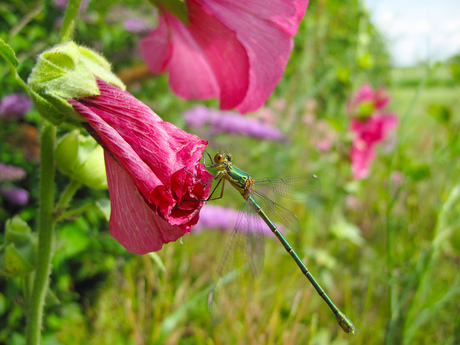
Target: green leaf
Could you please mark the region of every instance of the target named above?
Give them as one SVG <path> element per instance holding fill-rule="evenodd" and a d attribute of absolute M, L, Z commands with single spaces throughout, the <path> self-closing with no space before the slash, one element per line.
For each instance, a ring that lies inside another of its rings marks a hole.
<path fill-rule="evenodd" d="M 31 272 L 34 268 L 20 253 L 19 251 L 13 243 L 11 243 L 6 247 L 4 255 L 4 269 L 3 267 L 0 269 L 4 270 L 4 274 L 8 276 L 16 277 L 25 275 Z"/>
<path fill-rule="evenodd" d="M 155 252 L 151 252 L 147 254 L 151 257 L 151 258 L 163 272 L 166 272 L 166 269 L 159 255 Z"/>
<path fill-rule="evenodd" d="M 10 67 L 15 68 L 18 66 L 19 62 L 17 58 L 16 57 L 14 50 L 0 38 L 0 54 L 10 66 Z"/>
<path fill-rule="evenodd" d="M 443 124 L 448 124 L 450 120 L 452 117 L 452 112 L 450 108 L 445 105 L 439 104 L 431 104 L 428 108 L 427 112 L 439 122 Z"/>
<path fill-rule="evenodd" d="M 8 276 L 15 277 L 23 276 L 29 273 L 35 269 L 36 258 L 37 254 L 37 241 L 36 234 L 32 233 L 30 227 L 21 219 L 17 216 L 16 216 L 6 221 L 5 227 L 5 244 L 0 249 L 0 273 Z"/>

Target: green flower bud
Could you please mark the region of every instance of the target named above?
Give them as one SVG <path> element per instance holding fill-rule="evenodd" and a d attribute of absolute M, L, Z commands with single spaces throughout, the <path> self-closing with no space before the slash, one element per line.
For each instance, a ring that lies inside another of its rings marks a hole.
<path fill-rule="evenodd" d="M 73 179 L 91 188 L 98 189 L 107 189 L 107 179 L 105 169 L 103 149 L 92 137 L 87 137 L 80 134 L 78 130 L 69 133 L 60 140 L 55 150 L 55 158 L 58 166 L 62 173 L 69 176 Z"/>
<path fill-rule="evenodd" d="M 92 50 L 77 45 L 73 42 L 68 42 L 64 44 L 58 45 L 43 53 L 38 58 L 37 63 L 28 79 L 31 98 L 41 115 L 55 125 L 65 122 L 77 125 L 84 121 L 67 101 L 69 99 L 91 96 L 100 94 L 95 78 L 97 77 L 124 90 L 125 86 L 110 69 L 110 64 L 101 56 Z"/>
<path fill-rule="evenodd" d="M 19 277 L 27 274 L 34 270 L 37 256 L 37 241 L 36 234 L 32 233 L 30 227 L 21 219 L 17 216 L 14 217 L 6 222 L 5 239 L 5 244 L 0 247 L 0 274 L 12 277 Z"/>
<path fill-rule="evenodd" d="M 372 101 L 364 101 L 360 103 L 358 107 L 356 117 L 360 118 L 361 119 L 365 119 L 369 117 L 373 114 L 375 107 L 375 103 Z"/>

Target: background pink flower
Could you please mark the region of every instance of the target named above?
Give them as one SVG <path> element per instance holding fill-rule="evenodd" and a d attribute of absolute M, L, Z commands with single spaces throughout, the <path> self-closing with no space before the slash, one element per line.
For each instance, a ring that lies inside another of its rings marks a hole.
<path fill-rule="evenodd" d="M 396 115 L 392 113 L 384 113 L 385 108 L 389 101 L 389 96 L 386 95 L 385 89 L 381 88 L 375 93 L 370 85 L 365 84 L 347 105 L 347 111 L 350 115 L 354 116 L 351 120 L 350 129 L 354 134 L 353 144 L 350 156 L 351 158 L 353 175 L 354 179 L 359 179 L 368 177 L 371 163 L 375 158 L 375 146 L 386 139 L 389 134 L 398 124 L 398 119 Z M 364 103 L 372 105 L 370 114 L 364 117 L 362 113 L 355 110 Z"/>
<path fill-rule="evenodd" d="M 253 0 L 240 1 L 226 0 L 186 0 L 190 25 L 187 26 L 163 8 L 157 29 L 151 32 L 149 36 L 141 41 L 141 52 L 152 73 L 161 73 L 168 69 L 170 86 L 175 93 L 186 99 L 198 99 L 219 98 L 221 110 L 236 108 L 241 113 L 254 111 L 261 107 L 273 91 L 282 76 L 293 46 L 292 36 L 297 32 L 298 25 L 306 10 L 309 0 L 273 0 L 269 2 Z"/>
<path fill-rule="evenodd" d="M 363 117 L 370 116 L 374 110 L 382 110 L 389 104 L 390 98 L 385 89 L 381 87 L 375 92 L 370 84 L 364 84 L 356 94 L 347 102 L 346 111 L 350 116 L 355 116 Z"/>
<path fill-rule="evenodd" d="M 105 159 L 112 210 L 110 225 L 111 234 L 129 251 L 139 254 L 160 250 L 163 244 L 173 241 L 190 232 L 190 228 L 198 221 L 200 208 L 205 204 L 197 201 L 208 197 L 210 185 L 205 189 L 189 172 L 205 183 L 213 177 L 199 162 L 207 142 L 178 128 L 172 124 L 164 121 L 149 108 L 130 94 L 98 79 L 100 95 L 69 101 L 88 123 L 88 130 L 106 150 Z"/>

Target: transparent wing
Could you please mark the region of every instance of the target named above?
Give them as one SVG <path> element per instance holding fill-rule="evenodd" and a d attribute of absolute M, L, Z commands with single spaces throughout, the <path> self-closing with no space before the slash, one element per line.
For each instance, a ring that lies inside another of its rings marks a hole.
<path fill-rule="evenodd" d="M 301 175 L 299 176 L 295 176 L 280 178 L 268 178 L 256 180 L 256 186 L 259 187 L 260 186 L 265 187 L 271 190 L 275 193 L 284 197 L 295 199 L 303 199 L 309 195 L 313 195 L 319 193 L 321 188 L 321 184 L 319 178 L 315 175 Z"/>
<path fill-rule="evenodd" d="M 263 269 L 264 255 L 264 243 L 262 221 L 255 213 L 249 203 L 245 202 L 241 208 L 236 221 L 234 229 L 227 244 L 222 258 L 219 267 L 216 281 L 213 288 L 208 295 L 207 303 L 213 322 L 220 322 L 225 316 L 225 311 L 233 307 L 233 302 L 241 294 L 243 282 L 247 282 L 251 279 L 245 279 L 249 272 L 254 276 L 260 274 Z"/>
<path fill-rule="evenodd" d="M 301 226 L 297 216 L 291 211 L 276 203 L 270 199 L 265 195 L 259 191 L 255 191 L 253 195 L 260 204 L 261 207 L 274 222 L 280 224 L 287 229 L 296 232 L 301 232 Z"/>

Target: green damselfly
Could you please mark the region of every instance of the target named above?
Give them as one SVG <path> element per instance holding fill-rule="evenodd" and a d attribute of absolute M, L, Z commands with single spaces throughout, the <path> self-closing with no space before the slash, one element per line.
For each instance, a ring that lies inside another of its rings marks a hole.
<path fill-rule="evenodd" d="M 302 190 L 296 190 L 296 186 L 311 185 L 307 188 L 315 188 L 319 187 L 319 182 L 316 175 L 306 175 L 277 179 L 266 179 L 257 181 L 248 174 L 235 166 L 232 162 L 232 155 L 227 152 L 218 152 L 213 159 L 208 155 L 212 162 L 210 166 L 205 165 L 206 168 L 215 169 L 220 169 L 206 185 L 213 181 L 218 180 L 217 184 L 206 201 L 218 199 L 222 197 L 225 183 L 227 180 L 238 191 L 245 200 L 247 206 L 253 209 L 266 224 L 281 243 L 294 260 L 302 272 L 310 282 L 332 311 L 342 329 L 347 333 L 354 333 L 355 329 L 353 324 L 347 316 L 339 310 L 312 275 L 306 266 L 279 230 L 274 222 L 268 216 L 259 204 L 255 197 L 257 197 L 264 201 L 271 213 L 275 215 L 278 220 L 289 228 L 296 228 L 298 223 L 296 216 L 291 212 L 267 198 L 255 189 L 260 184 L 266 186 L 279 195 L 290 197 L 294 197 L 297 192 L 302 192 Z M 210 291 L 208 298 L 208 307 L 211 306 L 214 300 L 215 290 Z M 212 198 L 213 194 L 221 183 L 222 184 L 220 196 Z M 247 246 L 254 247 L 258 247 L 257 243 L 253 241 L 249 241 Z M 237 232 L 241 218 L 236 223 L 234 232 Z"/>

